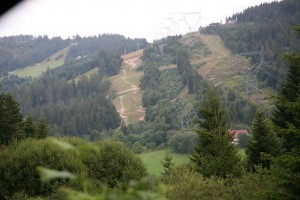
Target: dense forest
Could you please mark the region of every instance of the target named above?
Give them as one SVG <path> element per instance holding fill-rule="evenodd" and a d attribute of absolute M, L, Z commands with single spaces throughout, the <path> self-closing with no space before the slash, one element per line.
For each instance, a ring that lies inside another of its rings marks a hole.
<path fill-rule="evenodd" d="M 69 45 L 69 42 L 60 38 L 61 37 L 48 38 L 48 36 L 41 36 L 35 37 L 31 35 L 21 35 L 17 36 L 13 36 L 5 37 L 0 38 L 0 52 L 1 56 L 0 61 L 0 76 L 5 76 L 9 74 L 7 73 L 16 69 L 21 68 L 41 62 L 57 51 L 60 50 Z"/>
<path fill-rule="evenodd" d="M 120 126 L 121 120 L 114 106 L 108 98 L 110 91 L 110 83 L 106 78 L 118 74 L 122 63 L 121 55 L 127 50 L 128 53 L 147 46 L 146 39 L 130 39 L 120 35 L 113 35 L 105 34 L 100 36 L 86 37 L 82 38 L 78 35 L 72 39 L 62 40 L 58 44 L 57 38 L 49 39 L 45 36 L 36 38 L 29 36 L 19 36 L 3 38 L 3 44 L 13 51 L 20 52 L 18 59 L 24 64 L 19 68 L 40 62 L 67 45 L 71 45 L 66 57 L 63 65 L 57 68 L 47 70 L 41 77 L 34 79 L 28 77 L 20 78 L 14 75 L 4 76 L 1 80 L 1 84 L 4 91 L 10 91 L 17 100 L 20 105 L 22 114 L 31 116 L 35 120 L 42 118 L 48 122 L 54 135 L 75 135 L 80 136 L 89 135 L 93 132 L 94 137 L 103 130 L 115 129 Z M 29 55 L 27 49 L 20 53 L 21 45 L 34 47 L 34 51 L 42 53 L 47 51 L 47 54 L 43 54 L 43 58 L 39 60 L 31 60 L 29 64 L 25 59 L 35 57 Z M 37 49 L 47 45 L 45 41 L 49 42 L 54 41 L 48 47 L 42 50 Z M 87 77 L 84 74 L 94 69 L 95 74 Z M 52 46 L 56 47 L 57 44 L 64 45 L 55 50 L 49 50 Z M 9 71 L 15 68 L 7 68 L 9 65 L 5 62 L 5 69 Z M 12 58 L 3 56 L 4 59 L 13 60 Z M 36 45 L 37 42 L 40 46 Z"/>
<path fill-rule="evenodd" d="M 140 39 L 136 38 L 136 39 L 125 38 L 124 36 L 115 34 L 104 34 L 102 35 L 86 37 L 81 37 L 77 35 L 73 38 L 74 40 L 72 42 L 73 44 L 68 52 L 68 54 L 65 61 L 69 61 L 92 54 L 96 54 L 103 50 L 116 53 L 116 54 L 120 55 L 132 52 L 136 50 L 145 48 L 148 44 L 146 40 L 144 39 Z"/>

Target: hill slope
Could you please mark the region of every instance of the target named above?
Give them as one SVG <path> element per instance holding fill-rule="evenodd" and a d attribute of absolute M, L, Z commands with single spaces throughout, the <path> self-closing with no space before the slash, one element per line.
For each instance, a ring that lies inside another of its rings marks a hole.
<path fill-rule="evenodd" d="M 119 74 L 111 78 L 112 86 L 116 93 L 116 97 L 113 102 L 124 122 L 126 124 L 139 121 L 144 119 L 144 110 L 142 106 L 142 93 L 139 87 L 139 81 L 144 72 L 137 72 L 136 70 L 137 66 L 141 64 L 141 60 L 140 58 L 144 50 L 139 50 L 122 56 L 123 60 L 123 63 Z"/>

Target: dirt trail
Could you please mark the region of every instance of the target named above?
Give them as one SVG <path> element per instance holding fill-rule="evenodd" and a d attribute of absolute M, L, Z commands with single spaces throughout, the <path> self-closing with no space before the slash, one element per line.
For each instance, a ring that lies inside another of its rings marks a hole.
<path fill-rule="evenodd" d="M 192 60 L 191 64 L 197 64 L 205 62 L 207 64 L 205 64 L 199 69 L 199 73 L 205 78 L 207 78 L 206 76 L 210 73 L 213 68 L 219 64 L 220 59 L 227 57 L 231 54 L 230 53 L 224 46 L 221 40 L 218 36 L 214 35 L 209 35 L 197 34 L 197 35 L 199 38 L 207 47 L 211 52 L 208 56 L 202 59 L 198 60 Z"/>
<path fill-rule="evenodd" d="M 247 66 L 248 61 L 242 57 L 239 65 L 237 57 L 230 53 L 229 49 L 226 49 L 222 41 L 219 36 L 215 35 L 206 35 L 198 33 L 195 33 L 194 37 L 195 36 L 199 38 L 199 40 L 203 42 L 212 53 L 205 56 L 199 52 L 199 56 L 191 60 L 191 65 L 204 64 L 198 70 L 200 75 L 207 80 L 212 80 L 216 85 L 220 84 L 227 78 L 233 77 L 240 74 L 242 70 L 242 66 Z"/>
<path fill-rule="evenodd" d="M 122 56 L 123 60 L 123 65 L 122 63 L 121 69 L 122 73 L 121 73 L 116 76 L 112 78 L 112 86 L 117 95 L 113 102 L 119 113 L 124 123 L 127 124 L 141 120 L 144 120 L 145 111 L 142 105 L 142 95 L 139 86 L 139 81 L 143 73 L 141 72 L 137 72 L 136 69 L 142 62 L 140 58 L 143 51 L 139 50 L 140 51 L 133 52 L 129 54 Z"/>

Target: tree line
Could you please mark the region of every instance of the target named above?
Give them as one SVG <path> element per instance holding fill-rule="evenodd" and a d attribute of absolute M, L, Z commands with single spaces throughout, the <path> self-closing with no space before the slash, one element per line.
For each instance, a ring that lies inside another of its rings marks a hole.
<path fill-rule="evenodd" d="M 9 36 L 0 38 L 0 52 L 1 56 L 0 61 L 0 76 L 7 76 L 9 72 L 19 68 L 23 68 L 27 66 L 33 65 L 41 62 L 56 52 L 68 46 L 69 42 L 58 37 L 48 38 L 48 36 L 41 36 L 35 37 L 31 35 L 20 35 L 18 36 Z"/>

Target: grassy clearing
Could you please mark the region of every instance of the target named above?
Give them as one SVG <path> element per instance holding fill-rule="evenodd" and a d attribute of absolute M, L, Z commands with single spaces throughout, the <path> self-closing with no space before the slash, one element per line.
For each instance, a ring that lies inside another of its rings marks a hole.
<path fill-rule="evenodd" d="M 191 154 L 180 154 L 171 152 L 169 149 L 165 149 L 163 150 L 153 151 L 140 154 L 138 154 L 138 157 L 140 157 L 145 165 L 150 175 L 156 175 L 156 176 L 160 175 L 163 170 L 162 162 L 167 152 L 173 157 L 173 158 L 172 162 L 177 166 L 187 163 L 189 160 L 189 155 Z M 238 152 L 242 158 L 245 158 L 246 156 L 245 149 L 240 149 L 239 147 Z"/>
<path fill-rule="evenodd" d="M 168 149 L 164 149 L 164 150 L 155 151 L 144 153 L 138 155 L 142 160 L 144 163 L 149 173 L 149 174 L 158 176 L 163 170 L 162 162 L 167 152 L 170 153 L 170 154 L 173 158 L 172 162 L 177 166 L 188 162 L 189 160 L 188 155 L 190 154 L 181 154 L 173 153 L 169 150 Z"/>
<path fill-rule="evenodd" d="M 39 76 L 44 72 L 48 70 L 46 69 L 52 69 L 60 66 L 64 64 L 64 61 L 62 60 L 58 60 L 56 61 L 43 63 L 34 65 L 35 66 L 30 66 L 23 68 L 15 70 L 11 72 L 9 72 L 9 74 L 14 75 L 16 75 L 20 77 L 32 77 L 34 78 Z"/>
<path fill-rule="evenodd" d="M 9 72 L 9 74 L 16 75 L 20 77 L 32 77 L 34 78 L 39 76 L 43 74 L 42 73 L 47 71 L 47 69 L 52 69 L 63 65 L 64 63 L 65 56 L 66 56 L 69 49 L 69 47 L 67 47 L 55 53 L 48 58 L 46 59 L 42 62 L 32 66 L 30 66 L 20 69 L 15 70 L 11 72 Z"/>

